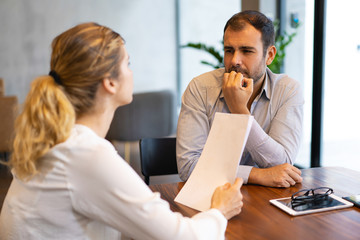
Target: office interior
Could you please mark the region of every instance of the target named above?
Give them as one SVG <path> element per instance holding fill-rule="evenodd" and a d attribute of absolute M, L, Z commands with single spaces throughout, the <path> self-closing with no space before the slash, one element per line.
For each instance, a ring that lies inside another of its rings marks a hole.
<path fill-rule="evenodd" d="M 360 164 L 358 160 L 360 155 L 360 114 L 356 103 L 357 91 L 360 85 L 356 72 L 360 65 L 360 31 L 357 31 L 357 10 L 360 6 L 359 2 L 355 0 L 332 1 L 320 0 L 229 0 L 222 1 L 208 0 L 136 0 L 132 1 L 122 0 L 66 0 L 58 1 L 36 0 L 1 0 L 0 5 L 0 76 L 4 81 L 4 95 L 17 96 L 20 104 L 24 101 L 32 80 L 39 75 L 46 75 L 49 70 L 51 40 L 65 30 L 81 22 L 93 21 L 108 26 L 121 34 L 125 40 L 134 76 L 134 94 L 146 93 L 167 90 L 173 93 L 175 101 L 175 115 L 179 112 L 181 95 L 192 78 L 202 73 L 213 70 L 210 66 L 201 64 L 201 60 L 214 61 L 212 57 L 205 53 L 194 49 L 180 47 L 190 42 L 200 42 L 213 46 L 222 52 L 221 41 L 225 22 L 236 12 L 247 9 L 259 10 L 273 20 L 280 19 L 280 30 L 290 33 L 296 32 L 296 36 L 286 49 L 286 55 L 282 71 L 300 82 L 303 87 L 305 100 L 303 141 L 295 164 L 302 168 L 322 166 L 341 166 L 360 171 Z M 142 176 L 139 161 L 138 140 L 130 140 L 112 141 L 120 154 Z M 179 181 L 177 176 L 155 178 L 152 183 L 171 181 Z M 175 135 L 176 116 L 173 122 L 171 137 Z M 300 25 L 296 30 L 293 26 L 293 21 L 299 21 Z"/>

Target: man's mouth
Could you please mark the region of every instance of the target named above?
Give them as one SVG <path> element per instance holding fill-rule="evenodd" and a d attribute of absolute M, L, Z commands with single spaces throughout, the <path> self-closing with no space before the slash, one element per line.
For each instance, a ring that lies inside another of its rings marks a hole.
<path fill-rule="evenodd" d="M 233 71 L 235 71 L 237 73 L 241 73 L 244 77 L 248 77 L 248 75 L 247 71 L 244 71 L 246 70 L 239 68 L 241 67 L 231 67 L 227 72 L 229 73 Z"/>

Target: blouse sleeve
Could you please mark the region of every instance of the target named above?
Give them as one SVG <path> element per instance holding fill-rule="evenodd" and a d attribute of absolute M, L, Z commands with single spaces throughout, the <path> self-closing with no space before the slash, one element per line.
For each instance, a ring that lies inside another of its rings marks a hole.
<path fill-rule="evenodd" d="M 108 225 L 120 231 L 124 235 L 137 239 L 224 239 L 224 235 L 227 223 L 227 221 L 224 217 L 217 209 L 213 209 L 203 212 L 197 214 L 191 218 L 184 217 L 180 214 L 171 211 L 167 202 L 161 199 L 159 193 L 153 193 L 136 173 L 117 153 L 110 143 L 90 150 L 81 152 L 81 157 L 77 157 L 73 167 L 69 173 L 69 186 L 71 199 L 74 209 L 78 212 L 89 218 L 106 223 Z"/>

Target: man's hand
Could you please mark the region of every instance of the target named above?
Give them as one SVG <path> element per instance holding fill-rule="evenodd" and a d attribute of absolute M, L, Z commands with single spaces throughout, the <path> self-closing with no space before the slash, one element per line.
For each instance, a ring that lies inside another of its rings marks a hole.
<path fill-rule="evenodd" d="M 257 168 L 253 167 L 251 171 L 249 176 L 248 183 L 258 184 L 260 185 L 274 187 L 289 187 L 302 182 L 301 171 L 297 168 L 288 163 L 285 163 L 280 165 L 268 168 Z"/>
<path fill-rule="evenodd" d="M 249 100 L 252 94 L 253 90 L 253 80 L 249 78 L 244 78 L 242 74 L 232 71 L 232 72 L 224 74 L 223 79 L 223 83 L 222 88 L 224 95 L 226 103 L 231 113 L 246 114 L 251 114 L 247 106 Z"/>

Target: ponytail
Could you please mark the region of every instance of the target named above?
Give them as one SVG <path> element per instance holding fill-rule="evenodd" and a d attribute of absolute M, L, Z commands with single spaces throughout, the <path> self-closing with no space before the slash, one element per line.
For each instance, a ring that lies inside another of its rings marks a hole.
<path fill-rule="evenodd" d="M 34 80 L 29 93 L 25 101 L 23 109 L 21 113 L 18 117 L 15 123 L 15 137 L 13 145 L 13 152 L 10 159 L 9 165 L 15 170 L 17 177 L 25 181 L 38 173 L 38 169 L 41 157 L 45 155 L 52 147 L 66 140 L 70 134 L 75 122 L 75 112 L 73 106 L 61 88 L 63 87 L 58 85 L 51 76 L 43 76 Z"/>
<path fill-rule="evenodd" d="M 27 180 L 38 173 L 42 157 L 55 145 L 65 141 L 69 136 L 76 119 L 91 110 L 94 105 L 96 93 L 102 79 L 109 75 L 114 78 L 119 77 L 119 63 L 124 53 L 121 46 L 125 43 L 119 34 L 104 26 L 93 23 L 82 23 L 66 31 L 55 38 L 52 43 L 52 53 L 50 65 L 50 76 L 45 76 L 35 79 L 25 102 L 22 112 L 18 117 L 15 123 L 15 136 L 12 154 L 8 165 L 13 168 L 20 179 Z"/>

